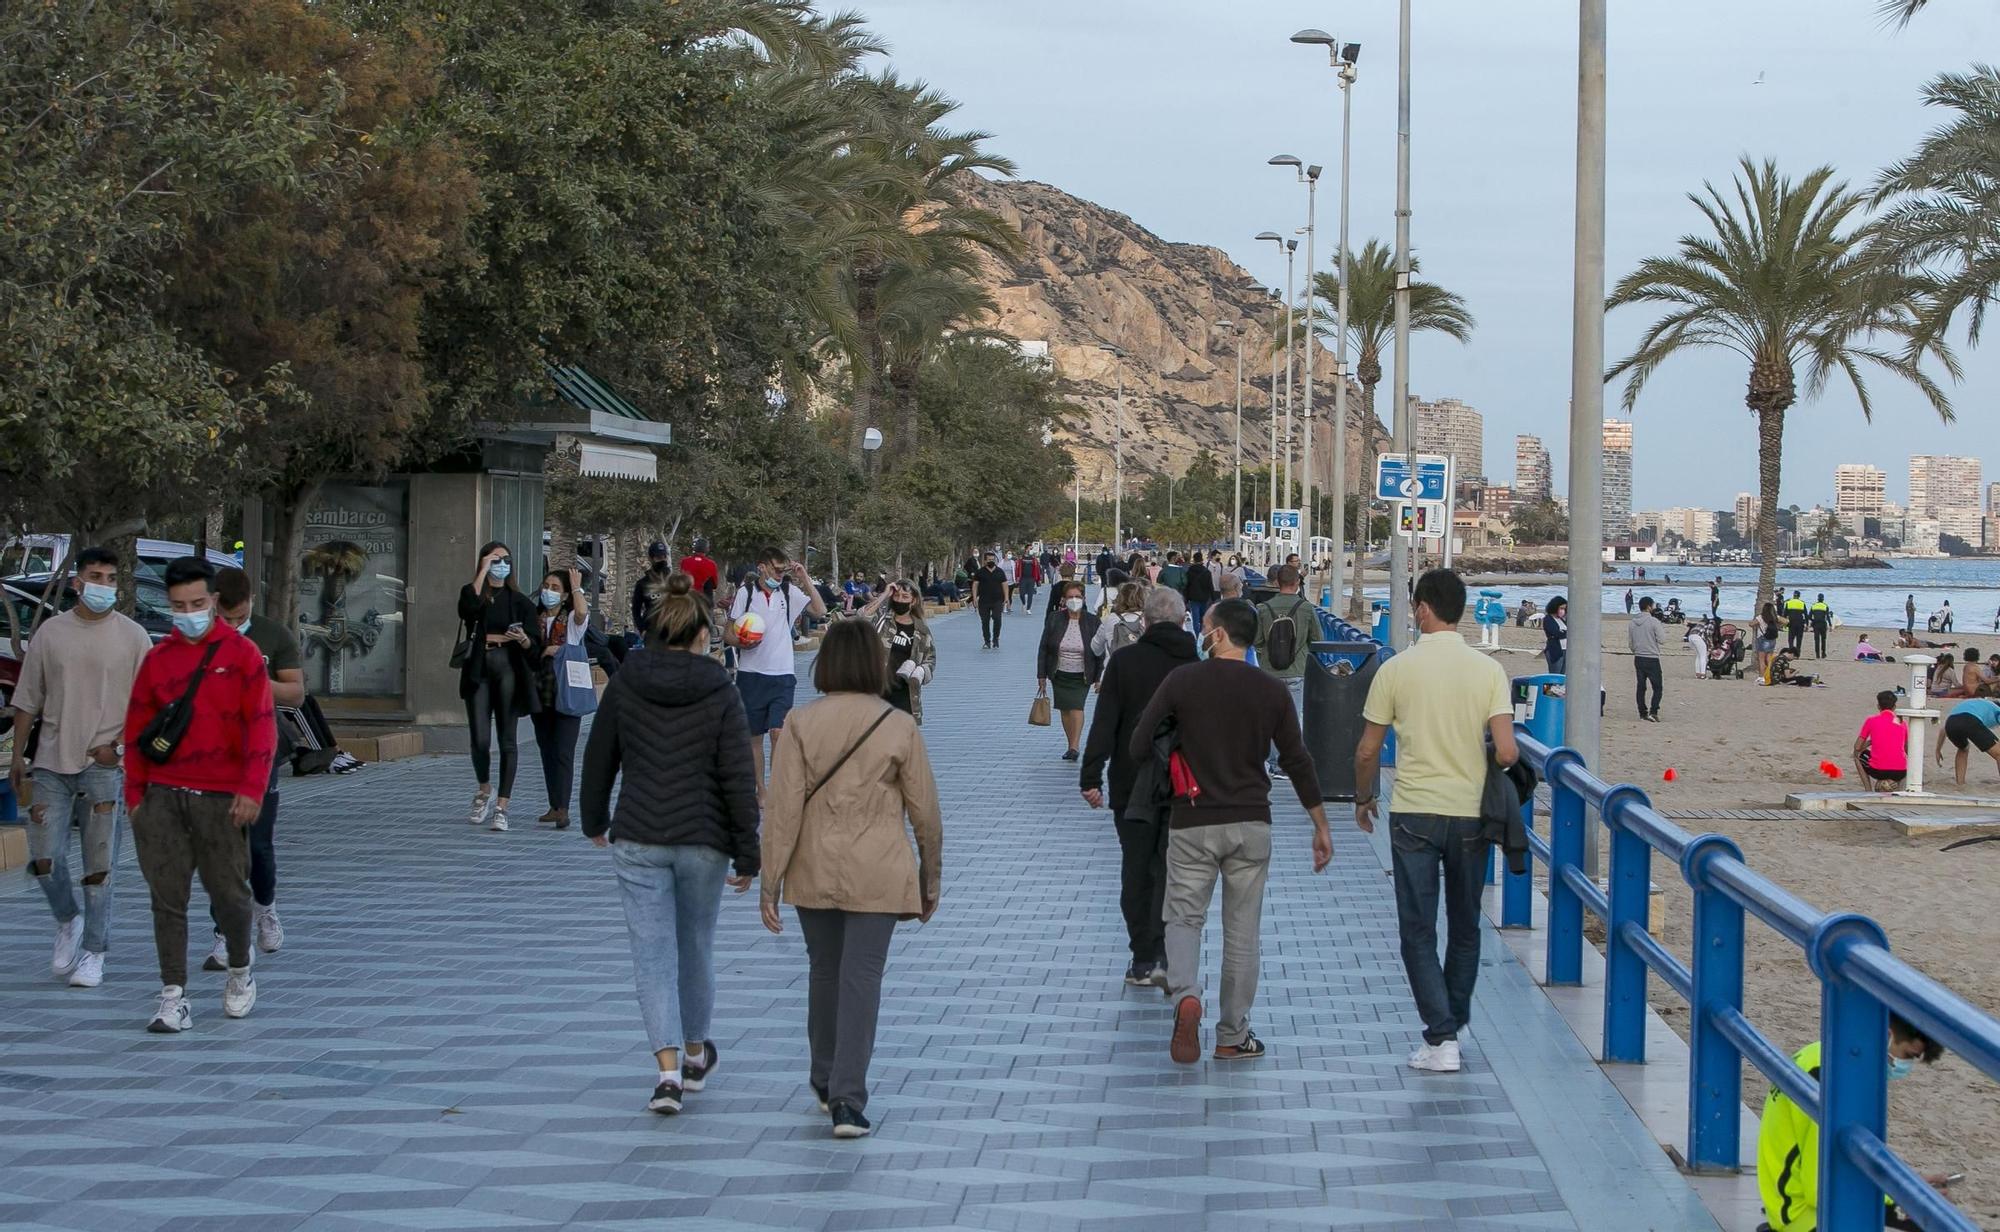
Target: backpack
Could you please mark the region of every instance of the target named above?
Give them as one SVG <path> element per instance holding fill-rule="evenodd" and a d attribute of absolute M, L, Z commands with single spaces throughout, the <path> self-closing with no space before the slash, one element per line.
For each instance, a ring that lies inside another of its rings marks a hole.
<path fill-rule="evenodd" d="M 1110 650 L 1114 653 L 1120 649 L 1137 641 L 1141 635 L 1142 631 L 1137 622 L 1133 622 L 1122 619 L 1115 619 L 1109 640 Z"/>
<path fill-rule="evenodd" d="M 1276 671 L 1285 671 L 1292 667 L 1297 658 L 1299 650 L 1299 632 L 1295 620 L 1299 606 L 1307 601 L 1295 595 L 1293 603 L 1283 615 L 1279 614 L 1274 600 L 1264 605 L 1272 614 L 1272 622 L 1265 639 L 1263 654 L 1267 666 Z"/>

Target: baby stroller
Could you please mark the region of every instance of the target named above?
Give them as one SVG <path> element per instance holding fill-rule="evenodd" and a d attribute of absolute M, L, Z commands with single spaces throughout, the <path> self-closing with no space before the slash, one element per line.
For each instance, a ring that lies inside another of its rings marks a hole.
<path fill-rule="evenodd" d="M 1745 649 L 1740 631 L 1734 624 L 1724 623 L 1710 644 L 1707 663 L 1709 674 L 1711 679 L 1741 678 Z"/>
<path fill-rule="evenodd" d="M 1678 598 L 1670 598 L 1663 609 L 1659 613 L 1659 619 L 1666 624 L 1677 624 L 1684 623 L 1687 618 Z"/>

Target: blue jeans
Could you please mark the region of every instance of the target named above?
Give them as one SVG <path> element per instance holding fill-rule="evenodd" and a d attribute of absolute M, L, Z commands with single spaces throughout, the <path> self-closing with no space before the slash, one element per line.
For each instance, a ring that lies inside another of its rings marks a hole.
<path fill-rule="evenodd" d="M 709 1038 L 715 991 L 712 945 L 729 857 L 717 849 L 695 845 L 660 846 L 614 839 L 611 850 L 628 924 L 638 997 L 651 1048 L 656 1052 Z"/>
<path fill-rule="evenodd" d="M 1390 817 L 1394 883 L 1402 957 L 1428 1044 L 1454 1039 L 1469 1022 L 1481 948 L 1480 915 L 1487 847 L 1478 818 L 1392 812 Z M 1440 966 L 1437 941 L 1437 922 L 1441 874 L 1447 927 L 1445 958 Z"/>
<path fill-rule="evenodd" d="M 120 831 L 122 772 L 117 766 L 103 767 L 92 762 L 76 774 L 62 774 L 40 769 L 33 770 L 34 802 L 29 814 L 29 873 L 41 884 L 57 922 L 66 923 L 81 913 L 85 918 L 82 949 L 101 954 L 107 950 L 112 901 L 112 872 L 117 860 Z M 75 823 L 82 831 L 83 860 L 82 903 L 79 907 L 68 864 L 70 830 Z M 47 873 L 37 872 L 45 861 L 49 865 Z"/>

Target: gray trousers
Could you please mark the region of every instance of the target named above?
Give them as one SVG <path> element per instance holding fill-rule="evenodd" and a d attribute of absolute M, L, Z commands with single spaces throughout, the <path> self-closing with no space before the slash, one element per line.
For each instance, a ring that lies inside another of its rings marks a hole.
<path fill-rule="evenodd" d="M 1184 996 L 1202 996 L 1200 964 L 1202 931 L 1218 876 L 1222 883 L 1223 959 L 1220 1011 L 1216 1028 L 1217 1046 L 1239 1046 L 1249 1034 L 1248 1015 L 1259 980 L 1261 912 L 1271 853 L 1271 824 L 1258 820 L 1172 830 L 1167 853 L 1167 881 L 1164 906 L 1169 1002 L 1176 1005 Z"/>
<path fill-rule="evenodd" d="M 193 878 L 198 873 L 211 902 L 215 924 L 225 939 L 230 968 L 250 967 L 252 896 L 248 881 L 249 861 L 245 831 L 230 823 L 231 796 L 198 794 L 150 785 L 130 821 L 139 867 L 148 887 L 162 985 L 186 986 L 188 936 L 186 914 Z"/>
<path fill-rule="evenodd" d="M 867 1075 L 875 1039 L 886 958 L 897 919 L 896 915 L 798 907 L 797 912 L 810 959 L 808 1026 L 811 1083 L 828 1094 L 829 1101 L 845 1101 L 859 1111 L 867 1104 Z"/>

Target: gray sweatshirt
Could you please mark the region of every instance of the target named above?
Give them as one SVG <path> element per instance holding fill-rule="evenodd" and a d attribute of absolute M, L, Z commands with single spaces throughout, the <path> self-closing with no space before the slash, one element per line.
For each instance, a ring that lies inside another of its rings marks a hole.
<path fill-rule="evenodd" d="M 1635 657 L 1660 658 L 1662 651 L 1662 634 L 1664 625 L 1648 613 L 1640 612 L 1632 617 L 1628 628 L 1629 648 Z"/>

